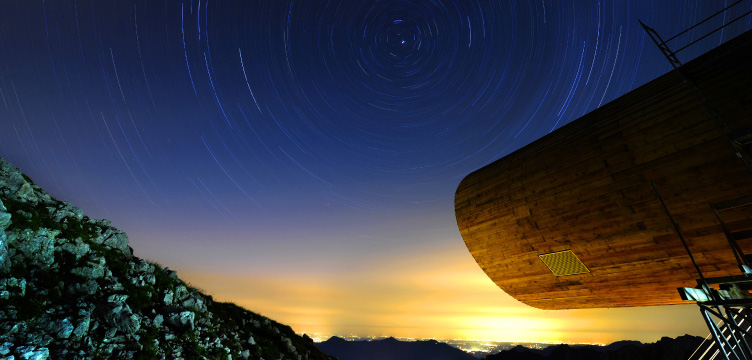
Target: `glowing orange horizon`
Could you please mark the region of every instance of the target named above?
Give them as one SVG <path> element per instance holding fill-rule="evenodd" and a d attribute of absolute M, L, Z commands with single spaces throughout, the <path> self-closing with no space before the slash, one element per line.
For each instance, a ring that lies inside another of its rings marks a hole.
<path fill-rule="evenodd" d="M 181 278 L 206 291 L 220 301 L 229 301 L 290 326 L 298 333 L 338 336 L 385 337 L 420 339 L 457 339 L 514 342 L 571 343 L 607 344 L 619 340 L 657 341 L 663 336 L 678 336 L 686 333 L 705 336 L 707 331 L 694 306 L 544 311 L 527 306 L 513 299 L 493 284 L 467 253 L 451 249 L 439 249 L 429 253 L 403 254 L 387 259 L 381 259 L 359 269 L 323 277 L 315 273 L 241 274 L 212 273 L 179 268 Z"/>

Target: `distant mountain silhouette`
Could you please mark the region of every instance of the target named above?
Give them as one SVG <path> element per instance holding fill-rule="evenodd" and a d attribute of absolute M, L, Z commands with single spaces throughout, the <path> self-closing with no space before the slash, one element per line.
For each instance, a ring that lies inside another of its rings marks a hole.
<path fill-rule="evenodd" d="M 607 346 L 581 345 L 574 346 L 563 344 L 548 347 L 542 350 L 524 348 L 520 346 L 491 355 L 487 356 L 485 360 L 610 360 L 686 360 L 700 344 L 704 338 L 688 335 L 684 335 L 674 339 L 665 337 L 655 343 L 644 344 L 637 341 L 618 341 Z"/>
<path fill-rule="evenodd" d="M 598 346 L 574 346 L 562 344 L 547 347 L 543 349 L 529 349 L 519 345 L 511 349 L 492 355 L 487 356 L 485 359 L 490 360 L 574 360 L 599 360 L 601 353 L 597 350 Z"/>
<path fill-rule="evenodd" d="M 497 354 L 493 355 L 489 355 L 486 359 L 493 359 L 516 360 L 544 360 L 548 358 L 544 355 L 542 350 L 529 349 L 521 345 L 518 345 L 511 349 L 503 351 Z"/>
<path fill-rule="evenodd" d="M 639 346 L 629 345 L 623 347 L 616 351 L 605 352 L 601 360 L 630 360 L 634 359 L 653 360 L 683 360 L 688 359 L 704 339 L 696 336 L 684 335 L 675 339 L 664 337 L 656 343 L 646 344 Z"/>
<path fill-rule="evenodd" d="M 606 346 L 588 345 L 569 345 L 565 344 L 549 346 L 543 349 L 530 349 L 520 345 L 508 350 L 486 356 L 484 360 L 645 360 L 686 360 L 700 344 L 703 339 L 695 336 L 685 335 L 674 339 L 665 337 L 655 343 L 644 344 L 638 341 L 618 341 Z M 321 350 L 342 360 L 475 360 L 479 359 L 470 354 L 449 345 L 432 340 L 424 341 L 401 341 L 394 339 L 348 341 L 338 337 L 333 337 L 326 341 L 315 345 Z"/>
<path fill-rule="evenodd" d="M 464 360 L 478 360 L 474 356 L 452 346 L 432 340 L 408 342 L 389 338 L 381 340 L 375 340 L 347 341 L 338 337 L 333 337 L 324 342 L 316 344 L 320 350 L 341 360 Z"/>
<path fill-rule="evenodd" d="M 621 341 L 618 341 L 601 348 L 603 352 L 604 351 L 614 351 L 626 346 L 632 346 L 641 347 L 646 345 L 641 342 L 632 340 L 625 340 Z M 678 340 L 682 337 L 678 338 L 676 339 Z"/>

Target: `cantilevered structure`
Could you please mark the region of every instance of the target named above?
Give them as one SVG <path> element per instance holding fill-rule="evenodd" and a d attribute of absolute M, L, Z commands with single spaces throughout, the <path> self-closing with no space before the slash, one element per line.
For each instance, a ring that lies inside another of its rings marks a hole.
<path fill-rule="evenodd" d="M 682 66 L 683 77 L 674 70 L 465 177 L 455 193 L 455 209 L 458 226 L 469 251 L 486 274 L 502 289 L 523 303 L 542 309 L 560 309 L 678 304 L 684 302 L 675 289 L 694 286 L 699 275 L 679 237 L 680 233 L 705 277 L 724 277 L 740 274 L 740 268 L 723 229 L 724 224 L 744 253 L 752 253 L 752 230 L 752 197 L 752 176 L 739 157 L 749 162 L 750 131 L 752 126 L 752 33 L 747 32 Z M 669 213 L 679 229 L 677 233 Z"/>

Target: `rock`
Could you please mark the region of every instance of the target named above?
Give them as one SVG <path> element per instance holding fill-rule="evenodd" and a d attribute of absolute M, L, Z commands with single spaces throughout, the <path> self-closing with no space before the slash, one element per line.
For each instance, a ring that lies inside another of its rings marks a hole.
<path fill-rule="evenodd" d="M 154 274 L 148 274 L 143 277 L 143 281 L 148 284 L 153 285 L 156 283 L 156 278 Z"/>
<path fill-rule="evenodd" d="M 4 356 L 10 353 L 10 349 L 13 347 L 13 343 L 9 342 L 2 342 L 4 343 L 0 344 L 0 356 Z"/>
<path fill-rule="evenodd" d="M 7 210 L 2 201 L 1 199 L 0 202 L 0 229 L 7 229 L 10 225 L 12 223 L 11 218 L 11 214 L 7 212 Z"/>
<path fill-rule="evenodd" d="M 27 332 L 28 328 L 28 324 L 24 321 L 20 321 L 12 326 L 10 332 L 9 330 L 9 334 L 22 334 Z"/>
<path fill-rule="evenodd" d="M 72 333 L 73 337 L 77 339 L 81 339 L 88 333 L 91 320 L 91 314 L 88 310 L 84 309 L 80 309 L 78 314 L 79 316 L 79 320 L 78 324 L 75 328 Z"/>
<path fill-rule="evenodd" d="M 93 295 L 99 290 L 99 286 L 97 282 L 93 280 L 89 279 L 89 280 L 83 283 L 77 283 L 72 286 L 68 286 L 69 293 L 74 294 L 85 295 L 83 294 L 89 295 Z"/>
<path fill-rule="evenodd" d="M 105 331 L 104 341 L 110 342 L 111 340 L 115 335 L 117 331 L 117 328 L 115 327 L 109 327 L 111 328 L 107 328 L 106 333 Z M 111 349 L 107 352 L 111 352 L 113 350 Z"/>
<path fill-rule="evenodd" d="M 110 227 L 99 237 L 103 239 L 102 244 L 121 251 L 125 256 L 129 258 L 133 255 L 128 244 L 128 237 L 124 232 Z"/>
<path fill-rule="evenodd" d="M 165 305 L 172 305 L 173 301 L 173 292 L 169 290 L 167 290 L 164 295 L 163 301 Z"/>
<path fill-rule="evenodd" d="M 44 204 L 54 204 L 55 200 L 40 187 L 37 185 L 32 185 L 32 188 L 35 192 L 39 201 L 40 202 Z"/>
<path fill-rule="evenodd" d="M 296 353 L 296 349 L 289 338 L 285 337 L 283 337 L 282 340 L 286 345 L 288 350 L 294 354 Z"/>
<path fill-rule="evenodd" d="M 169 277 L 174 280 L 178 280 L 177 272 L 173 270 L 169 269 L 169 267 L 165 267 L 163 270 L 163 273 Z"/>
<path fill-rule="evenodd" d="M 193 330 L 195 325 L 194 324 L 195 314 L 191 311 L 182 311 L 184 312 L 170 314 L 167 320 L 169 324 L 182 329 Z"/>
<path fill-rule="evenodd" d="M 159 327 L 161 326 L 164 320 L 163 315 L 159 314 L 155 316 L 153 322 L 154 326 Z"/>
<path fill-rule="evenodd" d="M 50 266 L 54 261 L 54 238 L 61 232 L 58 230 L 49 230 L 45 228 L 39 228 L 30 239 L 26 236 L 26 241 L 18 241 L 15 248 L 19 251 L 27 261 L 34 265 L 43 265 Z"/>
<path fill-rule="evenodd" d="M 8 240 L 4 229 L 0 228 L 0 274 L 7 273 L 10 269 L 11 264 L 10 259 L 10 255 L 8 247 Z"/>
<path fill-rule="evenodd" d="M 28 202 L 36 205 L 38 202 L 38 200 L 34 193 L 33 189 L 29 183 L 24 181 L 24 182 L 19 189 L 15 195 L 22 201 Z"/>
<path fill-rule="evenodd" d="M 203 299 L 199 297 L 189 297 L 189 298 L 184 301 L 183 301 L 182 305 L 187 308 L 191 308 L 196 309 L 200 311 L 205 311 L 206 309 Z"/>
<path fill-rule="evenodd" d="M 0 179 L 2 179 L 2 182 L 0 182 L 0 192 L 4 193 L 5 195 L 9 196 L 19 191 L 21 187 L 26 181 L 23 177 L 22 173 L 16 168 L 12 165 L 3 159 L 0 159 Z"/>
<path fill-rule="evenodd" d="M 20 278 L 10 277 L 6 278 L 0 279 L 0 290 L 8 291 L 9 295 L 15 296 L 24 297 L 26 292 L 27 282 L 25 278 Z"/>
<path fill-rule="evenodd" d="M 118 329 L 128 336 L 134 336 L 139 330 L 141 326 L 141 317 L 137 314 L 130 314 L 130 316 L 122 316 L 118 324 Z"/>
<path fill-rule="evenodd" d="M 60 222 L 64 219 L 68 218 L 72 218 L 81 221 L 84 215 L 81 209 L 67 202 L 63 201 L 59 206 L 59 208 L 51 212 L 52 217 L 55 222 Z"/>
<path fill-rule="evenodd" d="M 127 336 L 130 337 L 136 334 L 141 326 L 141 316 L 137 314 L 134 314 L 130 307 L 125 302 L 129 295 L 119 294 L 115 294 L 108 297 L 108 302 L 112 308 L 105 314 L 105 321 L 114 327 L 112 329 L 119 330 Z M 106 337 L 111 338 L 115 335 L 113 333 Z"/>
<path fill-rule="evenodd" d="M 124 290 L 124 287 L 122 283 L 118 282 L 118 281 L 117 277 L 111 276 L 111 273 L 109 271 L 107 274 L 112 277 L 110 278 L 111 282 L 114 282 L 109 286 L 109 290 L 116 291 L 120 291 Z"/>
<path fill-rule="evenodd" d="M 153 265 L 150 264 L 146 261 L 142 259 L 136 259 L 133 263 L 133 271 L 134 271 L 141 274 L 149 274 L 153 273 Z"/>
<path fill-rule="evenodd" d="M 34 343 L 42 347 L 46 347 L 55 339 L 51 336 L 46 334 L 44 334 L 39 338 L 35 339 Z"/>
<path fill-rule="evenodd" d="M 46 348 L 37 348 L 33 346 L 21 346 L 16 349 L 16 353 L 18 354 L 20 358 L 24 359 L 33 360 L 45 360 L 49 358 L 49 350 Z"/>
<path fill-rule="evenodd" d="M 177 301 L 182 301 L 184 300 L 189 296 L 187 288 L 183 285 L 180 285 L 175 288 L 175 299 L 177 299 Z"/>
<path fill-rule="evenodd" d="M 99 257 L 97 261 L 93 261 L 87 262 L 89 266 L 76 268 L 72 269 L 72 273 L 83 277 L 89 279 L 97 279 L 101 278 L 105 275 L 106 267 L 106 261 L 103 257 Z"/>
<path fill-rule="evenodd" d="M 72 242 L 67 242 L 63 243 L 60 247 L 62 250 L 70 253 L 76 256 L 76 261 L 87 254 L 90 250 L 90 246 L 86 243 L 79 237 Z"/>
<path fill-rule="evenodd" d="M 98 279 L 104 277 L 104 271 L 102 268 L 86 267 L 76 268 L 72 269 L 72 273 L 88 279 Z"/>
<path fill-rule="evenodd" d="M 59 330 L 57 332 L 57 337 L 65 339 L 69 338 L 72 333 L 74 329 L 73 325 L 71 323 L 68 319 L 69 318 L 65 318 L 59 322 L 58 326 Z"/>
<path fill-rule="evenodd" d="M 120 304 L 124 303 L 127 298 L 130 296 L 126 294 L 112 294 L 114 295 L 110 295 L 107 299 L 107 302 L 113 303 Z"/>

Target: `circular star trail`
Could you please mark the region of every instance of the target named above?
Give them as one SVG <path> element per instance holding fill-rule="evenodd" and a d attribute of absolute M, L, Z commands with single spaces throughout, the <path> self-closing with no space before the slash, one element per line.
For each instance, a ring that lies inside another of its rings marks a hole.
<path fill-rule="evenodd" d="M 542 1 L 520 2 L 390 1 L 263 1 L 239 4 L 195 0 L 157 5 L 151 2 L 98 3 L 12 2 L 3 5 L 3 94 L 7 127 L 2 139 L 4 155 L 27 164 L 39 176 L 54 178 L 53 185 L 80 194 L 59 172 L 87 178 L 107 167 L 111 181 L 167 214 L 175 205 L 174 195 L 200 199 L 226 216 L 247 215 L 246 207 L 274 207 L 286 193 L 297 192 L 297 201 L 309 205 L 318 203 L 380 211 L 423 211 L 417 204 L 449 199 L 461 176 L 559 127 L 668 69 L 637 24 L 638 16 L 669 35 L 720 6 L 690 2 L 678 4 L 594 3 L 576 5 Z M 697 53 L 746 26 L 742 23 L 698 47 Z"/>
<path fill-rule="evenodd" d="M 670 70 L 668 63 L 638 24 L 638 18 L 668 38 L 728 5 L 721 1 L 599 1 L 299 0 L 68 1 L 14 0 L 0 2 L 0 155 L 12 162 L 54 195 L 82 207 L 90 216 L 107 218 L 131 234 L 133 247 L 161 259 L 190 259 L 192 266 L 258 266 L 261 272 L 303 261 L 289 254 L 305 251 L 323 268 L 342 266 L 342 260 L 414 253 L 441 243 L 462 244 L 454 222 L 453 197 L 457 184 L 467 174 L 523 146 Z M 750 18 L 745 18 L 680 53 L 685 62 L 750 28 Z M 691 40 L 751 9 L 749 1 L 686 34 Z M 687 42 L 679 38 L 668 45 L 677 48 Z"/>

